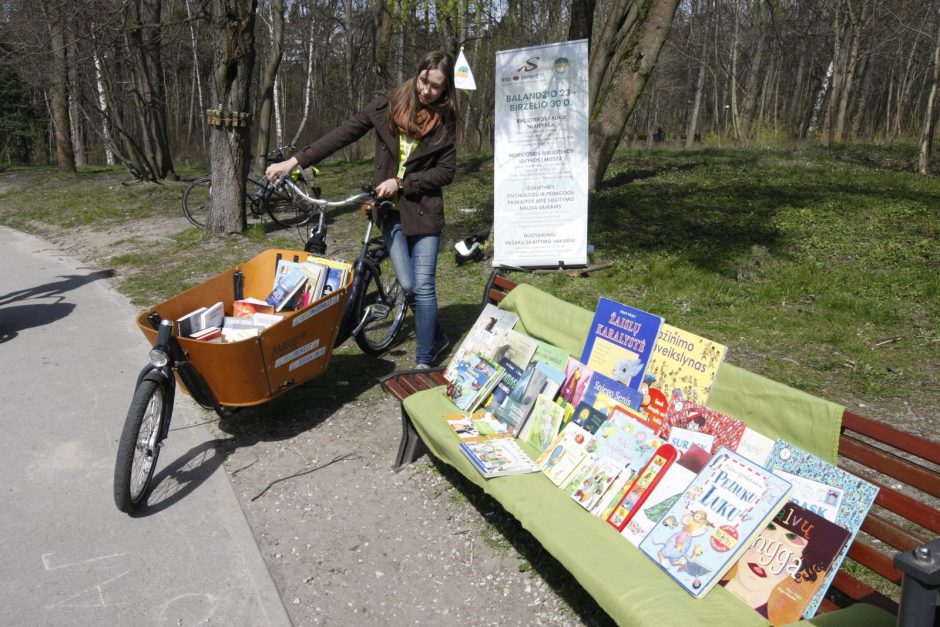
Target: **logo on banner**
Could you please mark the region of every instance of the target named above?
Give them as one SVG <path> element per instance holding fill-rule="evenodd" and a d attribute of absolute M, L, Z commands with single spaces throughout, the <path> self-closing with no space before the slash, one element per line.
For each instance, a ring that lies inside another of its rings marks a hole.
<path fill-rule="evenodd" d="M 536 80 L 546 78 L 545 72 L 536 72 L 539 67 L 538 62 L 540 57 L 536 56 L 528 58 L 512 75 L 502 77 L 501 81 L 505 83 L 517 81 Z"/>
<path fill-rule="evenodd" d="M 554 71 L 559 74 L 563 74 L 566 73 L 569 67 L 569 60 L 564 57 L 560 57 L 555 60 L 554 65 Z"/>

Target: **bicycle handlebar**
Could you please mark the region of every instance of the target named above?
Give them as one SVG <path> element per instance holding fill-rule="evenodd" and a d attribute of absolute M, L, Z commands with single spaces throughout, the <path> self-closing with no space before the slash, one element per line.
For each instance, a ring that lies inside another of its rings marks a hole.
<path fill-rule="evenodd" d="M 376 199 L 373 192 L 370 187 L 359 193 L 351 196 L 343 200 L 335 201 L 312 197 L 299 188 L 289 177 L 283 177 L 275 184 L 279 187 L 287 188 L 291 195 L 295 195 L 307 202 L 322 208 L 335 208 L 361 204 L 364 202 Z"/>

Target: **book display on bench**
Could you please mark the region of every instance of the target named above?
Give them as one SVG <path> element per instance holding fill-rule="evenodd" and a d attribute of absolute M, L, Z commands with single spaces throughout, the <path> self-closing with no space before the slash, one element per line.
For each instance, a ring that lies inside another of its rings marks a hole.
<path fill-rule="evenodd" d="M 486 290 L 502 311 L 517 316 L 513 330 L 566 351 L 588 369 L 569 368 L 560 388 L 546 391 L 536 406 L 539 437 L 516 439 L 542 472 L 485 478 L 460 451 L 458 438 L 443 417 L 460 414 L 444 393 L 448 371 L 403 372 L 383 379 L 383 386 L 402 401 L 403 435 L 396 466 L 412 461 L 425 450 L 455 468 L 499 502 L 554 556 L 619 624 L 767 625 L 789 623 L 803 615 L 809 623 L 859 625 L 894 624 L 897 604 L 871 590 L 838 566 L 846 558 L 863 564 L 889 581 L 900 582 L 901 574 L 878 548 L 871 548 L 870 536 L 899 551 L 910 551 L 940 533 L 937 510 L 896 491 L 896 478 L 937 497 L 940 475 L 929 466 L 940 462 L 938 446 L 844 412 L 843 408 L 726 363 L 726 348 L 660 322 L 652 348 L 639 318 L 627 317 L 619 303 L 604 304 L 599 317 L 526 285 L 516 285 L 496 275 Z M 620 404 L 602 392 L 583 406 L 592 364 L 631 383 L 642 398 L 639 409 Z M 890 453 L 870 453 L 849 429 L 922 457 L 923 463 Z M 712 372 L 712 376 L 675 378 L 676 369 L 656 355 Z M 864 477 L 844 472 L 840 454 L 859 461 Z M 748 595 L 745 586 L 773 581 L 775 591 Z M 486 357 L 486 345 L 471 331 L 465 340 Z M 907 518 L 908 523 L 890 523 L 882 510 Z M 604 352 L 592 358 L 586 345 Z M 822 530 L 815 537 L 807 525 Z"/>

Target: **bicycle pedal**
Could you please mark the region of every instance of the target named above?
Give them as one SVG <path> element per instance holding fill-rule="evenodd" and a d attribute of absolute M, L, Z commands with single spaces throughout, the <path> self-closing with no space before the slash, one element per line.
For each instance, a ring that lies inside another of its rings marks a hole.
<path fill-rule="evenodd" d="M 387 305 L 379 304 L 373 304 L 368 307 L 367 313 L 367 317 L 373 319 L 385 318 L 389 315 L 390 309 Z"/>

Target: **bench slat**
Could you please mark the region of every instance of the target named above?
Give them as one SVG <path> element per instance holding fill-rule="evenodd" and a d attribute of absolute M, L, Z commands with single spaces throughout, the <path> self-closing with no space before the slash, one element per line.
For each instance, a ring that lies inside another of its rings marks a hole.
<path fill-rule="evenodd" d="M 833 580 L 832 587 L 857 602 L 866 602 L 881 608 L 896 615 L 898 610 L 897 604 L 865 584 L 864 584 L 845 572 L 840 570 Z"/>
<path fill-rule="evenodd" d="M 940 497 L 940 475 L 929 469 L 849 436 L 843 434 L 840 438 L 839 455 L 858 462 L 881 473 L 892 477 L 933 496 Z"/>
<path fill-rule="evenodd" d="M 892 582 L 896 584 L 900 584 L 902 576 L 901 572 L 893 567 L 893 559 L 882 553 L 857 536 L 846 555 L 852 559 Z"/>
<path fill-rule="evenodd" d="M 873 512 L 869 512 L 860 529 L 899 551 L 909 551 L 929 540 L 906 530 Z"/>
<path fill-rule="evenodd" d="M 865 479 L 880 489 L 875 500 L 876 504 L 911 521 L 916 524 L 935 533 L 940 533 L 940 512 L 926 504 L 900 493 L 878 481 L 869 478 Z M 853 474 L 858 475 L 840 464 L 841 468 Z"/>
<path fill-rule="evenodd" d="M 842 422 L 844 428 L 866 436 L 936 464 L 940 464 L 940 443 L 908 433 L 899 430 L 885 424 L 876 422 L 870 419 L 844 410 Z"/>
<path fill-rule="evenodd" d="M 400 384 L 398 380 L 393 378 L 385 381 L 382 384 L 385 389 L 391 393 L 397 400 L 401 402 L 410 395 L 410 392 L 404 389 Z"/>

